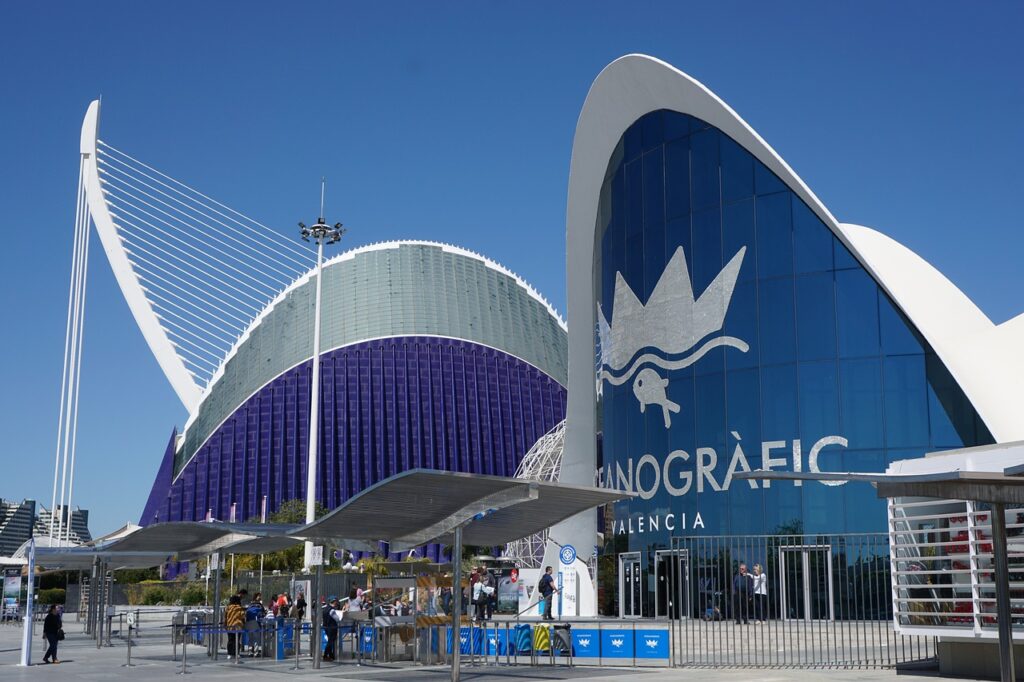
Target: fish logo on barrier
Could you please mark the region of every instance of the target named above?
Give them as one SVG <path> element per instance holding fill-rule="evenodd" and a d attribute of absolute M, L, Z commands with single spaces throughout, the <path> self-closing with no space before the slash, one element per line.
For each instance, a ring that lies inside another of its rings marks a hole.
<path fill-rule="evenodd" d="M 609 640 L 613 647 L 617 648 L 621 648 L 624 643 L 624 639 L 620 637 L 614 637 Z"/>
<path fill-rule="evenodd" d="M 585 648 L 590 646 L 592 640 L 588 637 L 579 637 L 577 641 L 580 646 Z"/>
<path fill-rule="evenodd" d="M 658 647 L 660 642 L 660 638 L 656 636 L 649 636 L 644 638 L 646 646 L 653 649 Z"/>
<path fill-rule="evenodd" d="M 601 395 L 604 381 L 616 387 L 635 377 L 632 388 L 642 413 L 648 406 L 661 407 L 665 429 L 671 428 L 671 415 L 681 412 L 681 406 L 667 396 L 669 380 L 648 364 L 668 371 L 681 369 L 693 364 L 716 346 L 729 346 L 746 353 L 750 348 L 745 341 L 721 333 L 747 247 L 742 247 L 698 298 L 694 297 L 691 279 L 682 247 L 678 247 L 666 266 L 646 304 L 641 302 L 619 271 L 616 275 L 611 322 L 598 304 L 599 371 L 597 378 L 597 392 Z"/>

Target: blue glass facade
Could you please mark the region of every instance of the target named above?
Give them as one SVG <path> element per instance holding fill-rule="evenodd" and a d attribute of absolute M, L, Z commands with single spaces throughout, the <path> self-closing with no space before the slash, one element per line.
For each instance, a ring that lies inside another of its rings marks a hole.
<path fill-rule="evenodd" d="M 565 418 L 565 387 L 540 369 L 503 351 L 469 341 L 431 336 L 389 337 L 348 345 L 321 355 L 321 431 L 317 498 L 332 509 L 368 486 L 401 471 L 419 467 L 505 476 L 513 475 L 520 460 L 537 439 Z M 236 503 L 238 520 L 259 517 L 262 498 L 266 494 L 270 513 L 286 500 L 305 497 L 311 360 L 286 371 L 252 395 L 216 429 L 170 484 L 173 450 L 170 446 L 142 522 L 203 519 L 210 510 L 215 518 L 228 519 L 232 503 Z"/>
<path fill-rule="evenodd" d="M 883 471 L 889 462 L 938 450 L 991 443 L 993 438 L 936 354 L 852 254 L 812 210 L 772 172 L 720 130 L 687 115 L 659 110 L 640 118 L 624 133 L 607 169 L 595 243 L 594 293 L 598 306 L 600 476 L 603 484 L 639 492 L 640 498 L 616 504 L 605 516 L 605 554 L 668 548 L 671 536 L 880 532 L 886 529 L 884 504 L 868 486 L 734 480 L 735 472 L 750 469 Z M 692 332 L 692 344 L 680 339 Z"/>

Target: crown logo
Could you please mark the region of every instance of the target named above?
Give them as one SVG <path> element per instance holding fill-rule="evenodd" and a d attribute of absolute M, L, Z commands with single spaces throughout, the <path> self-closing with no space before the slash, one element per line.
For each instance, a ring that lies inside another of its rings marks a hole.
<path fill-rule="evenodd" d="M 747 247 L 740 249 L 699 297 L 695 298 L 683 248 L 678 247 L 667 264 L 646 304 L 641 303 L 620 272 L 617 271 L 613 302 L 613 318 L 610 323 L 598 305 L 598 334 L 600 347 L 599 394 L 605 381 L 613 385 L 620 385 L 636 375 L 633 390 L 643 413 L 647 405 L 661 406 L 665 428 L 671 427 L 671 414 L 680 412 L 680 406 L 666 396 L 669 381 L 648 365 L 655 365 L 665 370 L 677 370 L 693 364 L 709 351 L 717 346 L 731 346 L 745 353 L 750 347 L 738 338 L 717 334 L 722 329 Z"/>

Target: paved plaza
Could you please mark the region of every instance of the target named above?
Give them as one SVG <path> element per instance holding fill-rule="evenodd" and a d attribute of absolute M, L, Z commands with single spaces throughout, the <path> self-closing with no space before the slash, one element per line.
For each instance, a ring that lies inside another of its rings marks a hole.
<path fill-rule="evenodd" d="M 80 625 L 69 618 L 66 639 L 59 648 L 60 665 L 39 665 L 45 649 L 40 633 L 33 642 L 33 666 L 27 669 L 18 666 L 22 631 L 18 626 L 0 626 L 0 678 L 6 681 L 27 680 L 95 680 L 106 682 L 137 679 L 154 680 L 181 679 L 180 647 L 176 661 L 172 661 L 171 641 L 166 629 L 148 628 L 132 648 L 132 668 L 124 667 L 127 659 L 127 645 L 115 636 L 113 646 L 97 649 L 94 641 L 82 634 Z M 683 669 L 649 669 L 548 666 L 467 666 L 463 667 L 462 677 L 466 682 L 599 679 L 608 682 L 638 678 L 648 682 L 689 678 L 704 680 L 815 680 L 828 678 L 837 682 L 887 680 L 923 680 L 931 677 L 896 673 L 892 670 L 820 670 L 736 668 L 730 669 L 689 668 Z M 406 663 L 357 665 L 353 662 L 325 663 L 320 670 L 314 670 L 308 658 L 301 661 L 301 670 L 294 670 L 295 661 L 275 661 L 246 658 L 239 664 L 222 659 L 215 662 L 207 659 L 205 647 L 190 646 L 187 662 L 193 680 L 219 679 L 234 680 L 291 676 L 335 680 L 376 680 L 382 682 L 443 682 L 450 678 L 445 666 L 425 667 Z"/>

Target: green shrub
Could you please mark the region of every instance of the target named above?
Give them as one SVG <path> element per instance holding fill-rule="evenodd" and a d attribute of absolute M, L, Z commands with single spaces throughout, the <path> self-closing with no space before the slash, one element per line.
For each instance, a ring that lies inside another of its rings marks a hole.
<path fill-rule="evenodd" d="M 64 588 L 52 588 L 50 589 L 44 589 L 40 590 L 36 593 L 37 603 L 41 605 L 60 604 L 65 604 L 66 592 Z"/>
<path fill-rule="evenodd" d="M 180 593 L 179 598 L 182 606 L 192 606 L 204 604 L 206 600 L 206 590 L 202 584 L 193 583 L 186 586 Z"/>
<path fill-rule="evenodd" d="M 141 603 L 148 606 L 164 604 L 171 604 L 174 600 L 174 594 L 172 590 L 160 585 L 146 585 L 142 590 L 141 599 Z"/>

